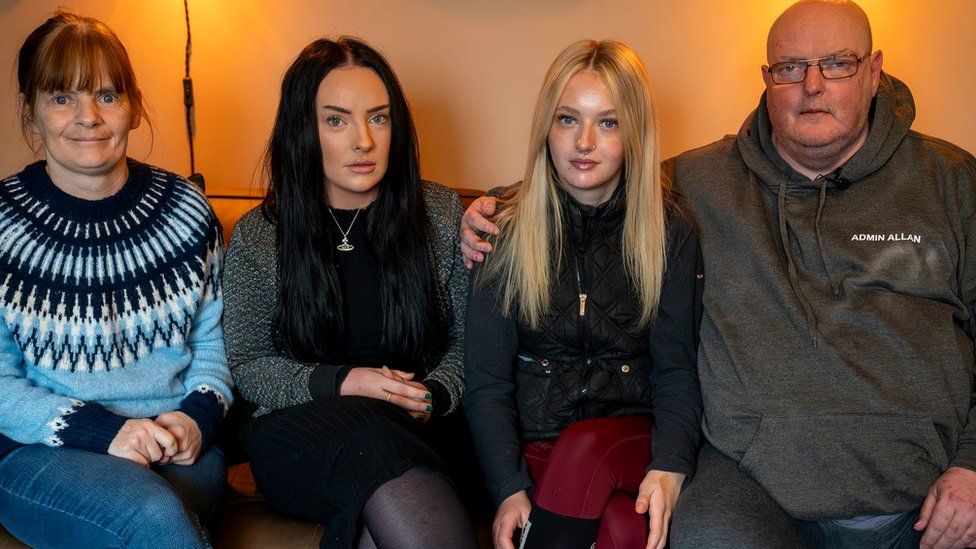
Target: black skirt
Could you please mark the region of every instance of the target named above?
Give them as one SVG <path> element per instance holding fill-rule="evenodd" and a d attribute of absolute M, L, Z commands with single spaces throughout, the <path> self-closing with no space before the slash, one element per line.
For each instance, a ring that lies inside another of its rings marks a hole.
<path fill-rule="evenodd" d="M 362 397 L 337 397 L 311 402 L 269 413 L 256 419 L 250 435 L 249 450 L 252 470 L 258 488 L 273 506 L 288 515 L 326 524 L 321 547 L 354 548 L 360 530 L 359 515 L 367 500 L 378 487 L 415 466 L 423 466 L 444 475 L 446 467 L 428 442 L 436 430 L 416 420 L 402 409 L 384 401 Z"/>

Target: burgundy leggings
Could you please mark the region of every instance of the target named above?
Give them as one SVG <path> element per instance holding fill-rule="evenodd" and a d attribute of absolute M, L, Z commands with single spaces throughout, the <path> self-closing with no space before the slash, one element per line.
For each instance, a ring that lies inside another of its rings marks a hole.
<path fill-rule="evenodd" d="M 634 510 L 636 493 L 651 455 L 651 419 L 644 417 L 618 417 L 584 420 L 573 424 L 555 441 L 538 441 L 524 445 L 523 452 L 536 488 L 532 496 L 534 503 L 551 512 L 576 518 L 601 520 L 597 542 L 599 549 L 643 548 L 647 543 L 648 529 L 647 515 L 638 515 Z"/>

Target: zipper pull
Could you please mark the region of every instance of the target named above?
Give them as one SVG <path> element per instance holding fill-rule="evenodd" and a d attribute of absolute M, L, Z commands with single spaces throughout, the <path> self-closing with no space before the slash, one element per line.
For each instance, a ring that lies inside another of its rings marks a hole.
<path fill-rule="evenodd" d="M 587 293 L 579 293 L 579 316 L 585 316 L 586 310 L 586 305 Z"/>

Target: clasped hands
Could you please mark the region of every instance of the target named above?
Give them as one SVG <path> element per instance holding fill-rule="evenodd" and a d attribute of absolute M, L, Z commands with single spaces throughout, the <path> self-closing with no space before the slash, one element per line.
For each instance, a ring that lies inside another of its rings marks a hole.
<path fill-rule="evenodd" d="M 377 368 L 357 367 L 350 370 L 340 387 L 340 396 L 363 396 L 389 402 L 403 409 L 417 420 L 425 422 L 429 420 L 433 409 L 432 395 L 427 387 L 423 383 L 413 380 L 415 374 L 383 367 Z"/>
<path fill-rule="evenodd" d="M 199 456 L 202 446 L 202 433 L 194 420 L 181 411 L 170 411 L 159 415 L 154 419 L 144 418 L 127 420 L 122 426 L 107 450 L 110 455 L 127 459 L 145 467 L 154 464 L 164 465 L 169 464 L 192 465 Z"/>

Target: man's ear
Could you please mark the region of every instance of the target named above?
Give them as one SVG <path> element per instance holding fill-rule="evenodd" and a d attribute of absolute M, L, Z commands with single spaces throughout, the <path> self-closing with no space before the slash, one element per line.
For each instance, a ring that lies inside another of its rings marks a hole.
<path fill-rule="evenodd" d="M 879 85 L 883 62 L 883 54 L 881 50 L 878 50 L 871 55 L 870 62 L 872 85 L 872 96 L 876 95 Z"/>
<path fill-rule="evenodd" d="M 767 89 L 773 87 L 774 83 L 773 83 L 767 66 L 763 65 L 761 68 L 761 72 L 763 80 Z"/>

